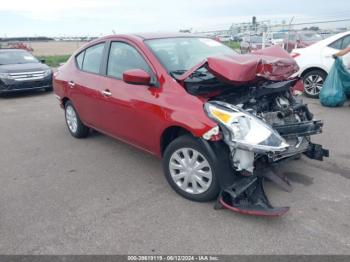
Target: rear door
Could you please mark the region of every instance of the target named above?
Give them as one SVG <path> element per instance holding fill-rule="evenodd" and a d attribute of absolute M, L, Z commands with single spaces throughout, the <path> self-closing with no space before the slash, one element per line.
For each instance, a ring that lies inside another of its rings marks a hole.
<path fill-rule="evenodd" d="M 327 46 L 322 50 L 321 58 L 323 63 L 327 68 L 329 71 L 332 66 L 334 62 L 332 55 L 336 53 L 350 45 L 350 35 L 346 35 Z M 344 64 L 349 67 L 350 59 L 350 55 L 348 54 L 343 57 Z"/>
<path fill-rule="evenodd" d="M 77 110 L 80 117 L 84 123 L 92 127 L 99 127 L 101 121 L 100 120 L 99 103 L 102 98 L 101 91 L 104 89 L 103 84 L 103 77 L 101 74 L 102 62 L 105 50 L 105 43 L 103 42 L 89 47 L 80 53 L 75 57 L 76 61 L 77 71 L 70 77 L 68 84 L 70 92 L 69 96 Z"/>

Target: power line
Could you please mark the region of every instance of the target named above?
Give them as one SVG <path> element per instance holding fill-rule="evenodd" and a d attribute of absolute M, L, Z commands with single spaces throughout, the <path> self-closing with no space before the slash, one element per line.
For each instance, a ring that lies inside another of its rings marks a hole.
<path fill-rule="evenodd" d="M 296 25 L 300 25 L 315 24 L 331 23 L 336 22 L 343 22 L 350 21 L 350 19 L 337 19 L 339 20 L 334 20 L 322 21 L 312 22 L 308 22 L 298 23 L 292 24 L 292 26 Z"/>

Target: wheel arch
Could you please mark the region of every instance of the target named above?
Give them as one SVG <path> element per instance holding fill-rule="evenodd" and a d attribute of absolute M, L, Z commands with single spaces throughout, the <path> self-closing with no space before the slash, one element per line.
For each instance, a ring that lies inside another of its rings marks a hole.
<path fill-rule="evenodd" d="M 314 66 L 316 67 L 311 67 L 307 68 L 301 73 L 301 77 L 303 77 L 308 73 L 315 70 L 318 70 L 323 72 L 327 75 L 328 75 L 327 71 L 324 69 L 320 67 Z"/>
<path fill-rule="evenodd" d="M 163 157 L 164 152 L 168 145 L 176 138 L 186 134 L 193 136 L 192 132 L 191 132 L 187 129 L 178 125 L 168 126 L 165 130 L 164 129 L 160 137 L 160 156 Z"/>
<path fill-rule="evenodd" d="M 63 97 L 61 100 L 61 104 L 63 107 L 64 108 L 67 102 L 71 100 L 67 97 Z"/>

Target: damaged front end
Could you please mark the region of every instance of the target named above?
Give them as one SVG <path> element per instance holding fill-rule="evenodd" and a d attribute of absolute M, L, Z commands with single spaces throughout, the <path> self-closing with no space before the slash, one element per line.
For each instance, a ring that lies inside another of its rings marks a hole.
<path fill-rule="evenodd" d="M 237 173 L 237 180 L 229 187 L 223 188 L 219 201 L 222 206 L 241 213 L 265 216 L 280 216 L 290 209 L 286 207 L 276 209 L 269 203 L 263 188 L 263 179 L 267 178 L 280 186 L 287 191 L 291 191 L 291 185 L 284 177 L 280 177 L 275 170 L 275 166 L 283 160 L 298 158 L 302 154 L 317 160 L 322 160 L 324 156 L 328 156 L 328 151 L 323 149 L 321 145 L 313 144 L 310 139 L 311 135 L 322 133 L 322 121 L 313 121 L 313 116 L 305 105 L 295 99 L 290 93 L 289 88 L 291 83 L 286 82 L 285 91 L 281 92 L 267 86 L 262 87 L 270 91 L 269 95 L 265 93 L 264 98 L 257 97 L 252 93 L 252 99 L 244 104 L 232 104 L 226 101 L 224 97 L 219 97 L 205 104 L 205 110 L 209 117 L 218 123 L 224 141 L 230 150 L 232 167 Z"/>
<path fill-rule="evenodd" d="M 313 144 L 309 136 L 321 133 L 323 123 L 314 119 L 306 104 L 292 95 L 291 89 L 298 79 L 288 79 L 297 69 L 295 62 L 284 52 L 278 49 L 270 48 L 264 53 L 246 56 L 217 58 L 209 58 L 205 63 L 178 78 L 189 92 L 193 94 L 208 97 L 204 109 L 209 118 L 216 122 L 217 126 L 203 135 L 204 139 L 209 140 L 220 135 L 229 150 L 231 166 L 236 174 L 234 182 L 230 185 L 222 186 L 217 207 L 224 207 L 241 213 L 265 216 L 280 216 L 288 211 L 289 207 L 274 208 L 268 200 L 263 188 L 263 181 L 265 177 L 271 180 L 287 191 L 292 191 L 290 183 L 285 178 L 278 175 L 275 169 L 281 161 L 298 158 L 303 154 L 312 159 L 321 160 L 329 155 L 328 150 L 323 149 L 321 145 Z M 224 176 L 233 174 L 221 174 Z"/>

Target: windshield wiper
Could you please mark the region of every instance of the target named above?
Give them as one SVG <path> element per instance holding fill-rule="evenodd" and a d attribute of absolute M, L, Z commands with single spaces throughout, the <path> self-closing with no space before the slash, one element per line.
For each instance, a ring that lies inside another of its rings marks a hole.
<path fill-rule="evenodd" d="M 190 75 L 193 76 L 199 77 L 202 76 L 206 76 L 208 72 L 207 71 L 199 70 L 199 69 L 195 71 Z M 188 71 L 189 70 L 173 70 L 175 71 L 170 71 L 170 74 L 181 75 Z"/>
<path fill-rule="evenodd" d="M 169 71 L 170 75 L 171 74 L 181 75 L 186 72 L 186 70 L 172 70 L 174 71 Z"/>

